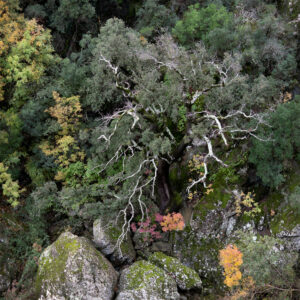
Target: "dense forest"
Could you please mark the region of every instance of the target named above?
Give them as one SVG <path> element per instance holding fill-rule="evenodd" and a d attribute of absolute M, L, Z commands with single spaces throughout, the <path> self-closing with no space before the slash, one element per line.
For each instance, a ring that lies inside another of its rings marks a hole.
<path fill-rule="evenodd" d="M 0 0 L 0 299 L 134 300 L 203 299 L 300 299 L 300 4 L 297 0 Z"/>

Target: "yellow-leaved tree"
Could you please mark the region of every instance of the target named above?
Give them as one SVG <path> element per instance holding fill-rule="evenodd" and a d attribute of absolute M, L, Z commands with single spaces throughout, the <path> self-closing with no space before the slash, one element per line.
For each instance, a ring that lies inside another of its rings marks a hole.
<path fill-rule="evenodd" d="M 243 258 L 243 255 L 239 250 L 236 245 L 232 245 L 230 244 L 224 249 L 220 250 L 220 263 L 223 267 L 224 269 L 224 273 L 225 278 L 224 282 L 227 286 L 231 288 L 240 284 L 240 280 L 242 279 L 242 274 L 240 270 L 240 266 L 242 265 L 243 261 L 242 256 Z"/>
<path fill-rule="evenodd" d="M 11 176 L 7 171 L 8 171 L 8 167 L 7 167 L 2 163 L 0 161 L 0 183 L 2 186 L 2 192 L 5 197 L 7 197 L 8 202 L 14 207 L 18 205 L 19 203 L 19 198 L 21 193 L 25 191 L 25 190 L 20 188 L 18 182 L 13 180 Z"/>
<path fill-rule="evenodd" d="M 1 170 L 0 191 L 9 202 L 15 206 L 18 204 L 18 199 L 20 191 L 17 181 L 14 181 L 10 174 L 17 173 L 23 167 L 20 163 L 20 157 L 26 158 L 27 155 L 22 147 L 23 138 L 22 131 L 22 121 L 20 117 L 20 111 L 22 107 L 32 96 L 47 68 L 56 62 L 57 58 L 53 55 L 54 51 L 51 42 L 51 38 L 50 31 L 45 29 L 34 20 L 26 20 L 20 11 L 18 5 L 18 0 L 0 0 L 0 108 L 0 156 Z"/>
<path fill-rule="evenodd" d="M 48 66 L 52 64 L 55 60 L 53 54 L 54 50 L 51 44 L 51 38 L 50 31 L 45 29 L 34 20 L 26 20 L 23 15 L 18 12 L 18 1 L 6 1 L 0 0 L 0 101 L 4 100 L 6 94 L 9 101 L 13 101 L 20 105 L 24 102 L 29 91 L 28 86 L 38 82 Z"/>
<path fill-rule="evenodd" d="M 75 138 L 82 115 L 81 112 L 81 107 L 79 99 L 79 96 L 73 96 L 68 98 L 62 97 L 56 92 L 54 90 L 53 95 L 56 105 L 46 110 L 57 121 L 60 126 L 60 129 L 54 139 L 54 143 L 50 143 L 49 140 L 45 140 L 40 147 L 45 155 L 54 157 L 55 161 L 59 168 L 55 178 L 57 180 L 63 180 L 66 172 L 69 165 L 78 161 L 83 161 L 85 156 L 84 152 L 80 150 L 78 143 Z"/>
<path fill-rule="evenodd" d="M 231 290 L 231 294 L 230 299 L 233 300 L 244 299 L 248 297 L 252 292 L 255 288 L 255 283 L 252 277 L 248 276 L 244 278 L 240 269 L 243 263 L 243 254 L 236 245 L 228 244 L 224 249 L 220 250 L 219 254 L 220 264 L 224 269 L 223 275 L 225 276 L 224 282 Z M 234 291 L 233 290 L 234 287 L 238 287 Z"/>

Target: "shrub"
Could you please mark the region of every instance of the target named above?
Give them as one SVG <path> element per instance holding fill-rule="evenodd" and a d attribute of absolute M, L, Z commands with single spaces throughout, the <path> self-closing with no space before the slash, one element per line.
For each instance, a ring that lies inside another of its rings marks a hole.
<path fill-rule="evenodd" d="M 207 40 L 207 34 L 215 29 L 227 27 L 231 23 L 232 19 L 232 14 L 228 12 L 224 6 L 219 6 L 215 4 L 211 4 L 204 8 L 200 8 L 200 4 L 196 4 L 190 6 L 183 16 L 182 20 L 178 21 L 172 31 L 173 35 L 179 40 L 179 42 L 185 45 L 190 45 L 194 42 L 198 40 Z"/>
<path fill-rule="evenodd" d="M 240 266 L 242 265 L 243 261 L 242 256 L 243 258 L 243 255 L 239 250 L 236 245 L 229 245 L 224 249 L 220 250 L 220 264 L 222 265 L 224 269 L 224 273 L 223 273 L 225 277 L 224 283 L 230 288 L 234 286 L 239 285 L 240 281 L 242 278 L 242 274 L 240 270 Z"/>
<path fill-rule="evenodd" d="M 284 174 L 289 168 L 294 160 L 300 162 L 300 100 L 298 96 L 298 100 L 296 97 L 293 101 L 281 104 L 277 108 L 275 112 L 270 115 L 270 122 L 271 128 L 264 128 L 265 136 L 269 136 L 273 139 L 268 142 L 264 142 L 256 140 L 253 140 L 253 145 L 250 150 L 249 161 L 253 163 L 256 166 L 257 174 L 262 180 L 264 184 L 273 188 L 278 186 L 285 181 Z"/>

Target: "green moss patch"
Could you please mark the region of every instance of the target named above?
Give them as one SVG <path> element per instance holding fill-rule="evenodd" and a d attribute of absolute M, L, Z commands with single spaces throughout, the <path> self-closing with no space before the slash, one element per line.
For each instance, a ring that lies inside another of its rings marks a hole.
<path fill-rule="evenodd" d="M 39 266 L 38 273 L 36 279 L 36 289 L 39 294 L 44 283 L 52 285 L 57 285 L 55 284 L 63 285 L 66 279 L 66 265 L 68 260 L 74 258 L 79 250 L 84 253 L 87 259 L 94 257 L 98 257 L 99 261 L 97 262 L 101 267 L 102 269 L 107 270 L 109 267 L 106 262 L 102 256 L 102 254 L 95 249 L 89 244 L 88 240 L 74 236 L 70 233 L 63 233 L 55 242 L 44 251 L 40 258 L 39 262 Z M 78 265 L 73 274 L 82 272 L 83 265 L 83 261 L 78 260 Z"/>
<path fill-rule="evenodd" d="M 38 274 L 36 280 L 36 289 L 40 292 L 43 281 L 47 280 L 48 281 L 54 282 L 58 281 L 63 282 L 65 281 L 65 275 L 64 271 L 66 266 L 67 261 L 71 253 L 77 251 L 80 247 L 80 246 L 77 240 L 69 237 L 65 235 L 61 235 L 59 239 L 52 245 L 45 250 L 44 255 L 41 256 L 39 263 L 39 267 Z"/>
<path fill-rule="evenodd" d="M 149 259 L 150 262 L 156 265 L 164 270 L 174 278 L 178 285 L 181 289 L 188 290 L 194 288 L 200 288 L 202 284 L 199 276 L 196 271 L 184 265 L 177 259 L 166 255 L 161 252 L 156 252 L 150 256 Z"/>
<path fill-rule="evenodd" d="M 112 243 L 116 244 L 119 237 L 121 236 L 122 232 L 122 231 L 114 226 L 110 226 L 106 231 L 106 233 L 109 237 L 111 239 Z M 125 238 L 120 246 L 123 255 L 125 254 L 129 254 L 133 251 L 133 247 L 129 243 L 125 236 Z"/>
<path fill-rule="evenodd" d="M 217 238 L 198 238 L 195 232 L 188 225 L 183 232 L 177 232 L 174 240 L 174 248 L 173 255 L 177 257 L 183 264 L 188 266 L 197 272 L 201 278 L 202 282 L 204 288 L 209 288 L 214 287 L 215 293 L 217 294 L 223 291 L 224 286 L 223 281 L 222 269 L 219 264 L 219 250 L 224 249 L 224 244 Z"/>

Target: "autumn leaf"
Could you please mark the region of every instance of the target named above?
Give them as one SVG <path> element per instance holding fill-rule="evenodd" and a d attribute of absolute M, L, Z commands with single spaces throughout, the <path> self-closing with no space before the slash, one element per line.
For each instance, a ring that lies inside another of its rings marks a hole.
<path fill-rule="evenodd" d="M 242 278 L 242 274 L 239 269 L 239 268 L 243 263 L 243 258 L 242 260 L 243 255 L 235 245 L 234 245 L 229 244 L 225 249 L 220 250 L 220 265 L 223 266 L 224 270 L 224 274 L 225 278 L 224 283 L 230 288 L 234 286 L 239 285 L 240 281 Z"/>

